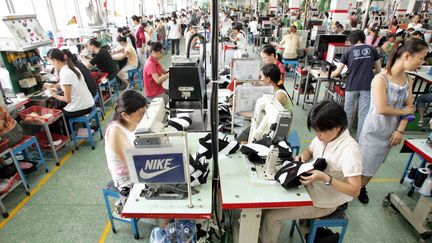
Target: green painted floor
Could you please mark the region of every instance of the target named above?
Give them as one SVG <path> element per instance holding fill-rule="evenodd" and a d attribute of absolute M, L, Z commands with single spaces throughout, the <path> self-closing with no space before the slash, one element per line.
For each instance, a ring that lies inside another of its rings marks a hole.
<path fill-rule="evenodd" d="M 79 150 L 69 156 L 64 148 L 59 158 L 68 157 L 61 166 L 56 168 L 53 160 L 47 161 L 50 171 L 48 175 L 41 169 L 27 177 L 33 194 L 29 197 L 26 196 L 23 187 L 19 187 L 3 200 L 11 215 L 7 220 L 0 219 L 0 242 L 97 242 L 104 234 L 108 220 L 101 190 L 110 178 L 105 159 L 104 150 L 104 143 L 96 135 L 97 141 L 96 150 L 92 150 L 88 143 L 81 145 Z M 369 205 L 362 205 L 356 200 L 350 203 L 347 213 L 349 220 L 348 231 L 344 242 L 383 242 L 396 243 L 417 242 L 419 238 L 416 232 L 402 216 L 390 207 L 385 208 L 381 205 L 383 198 L 390 192 L 394 192 L 407 199 L 406 192 L 407 188 L 398 182 L 408 155 L 399 153 L 400 145 L 392 150 L 387 160 L 382 166 L 375 178 L 380 179 L 391 179 L 383 182 L 372 182 L 368 188 L 370 199 Z M 299 106 L 295 106 L 294 111 L 295 116 L 292 128 L 297 130 L 302 142 L 302 147 L 306 147 L 314 135 L 305 128 L 307 111 L 303 110 Z M 116 222 L 117 234 L 112 233 L 108 227 L 106 242 L 137 242 L 133 238 L 128 224 Z M 139 242 L 148 242 L 152 224 L 140 221 L 139 228 L 141 237 Z M 289 238 L 288 233 L 290 226 L 288 222 L 283 228 L 280 242 L 299 242 L 298 237 Z M 426 138 L 427 133 L 418 133 L 414 135 L 407 134 L 404 138 Z M 104 126 L 112 117 L 112 109 L 108 108 L 108 114 L 106 120 L 102 122 Z M 292 90 L 292 79 L 287 77 L 286 84 L 288 90 Z M 165 67 L 169 66 L 169 56 L 162 61 Z M 420 163 L 417 158 L 415 163 Z M 416 193 L 412 198 L 417 198 Z"/>

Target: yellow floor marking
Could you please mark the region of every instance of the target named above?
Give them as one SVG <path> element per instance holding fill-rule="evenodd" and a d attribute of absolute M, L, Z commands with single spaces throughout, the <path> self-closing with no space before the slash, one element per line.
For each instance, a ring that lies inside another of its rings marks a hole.
<path fill-rule="evenodd" d="M 0 224 L 0 229 L 4 227 L 8 222 L 8 221 L 14 217 L 27 202 L 32 196 L 36 194 L 39 190 L 53 174 L 57 173 L 56 172 L 72 154 L 72 151 L 70 151 L 61 159 L 60 163 L 59 161 L 60 166 L 55 166 L 38 184 L 30 193 L 30 196 L 25 197 L 25 199 L 18 204 L 10 213 L 8 218 L 3 220 Z M 106 115 L 108 115 L 114 111 L 114 108 L 111 108 L 110 110 L 106 112 Z M 85 140 L 80 140 L 77 145 L 80 146 L 84 141 Z"/>
<path fill-rule="evenodd" d="M 377 178 L 375 179 L 371 179 L 371 182 L 399 182 L 400 180 L 401 179 L 393 178 Z"/>
<path fill-rule="evenodd" d="M 4 227 L 8 222 L 8 221 L 14 217 L 25 204 L 32 196 L 36 194 L 36 193 L 46 182 L 52 175 L 56 173 L 56 171 L 61 167 L 59 166 L 55 166 L 38 184 L 30 193 L 30 196 L 25 197 L 25 199 L 18 204 L 10 213 L 8 218 L 3 220 L 0 224 L 0 229 Z M 61 165 L 73 154 L 70 150 L 62 159 L 59 163 Z M 79 145 L 85 141 L 81 141 L 77 144 Z"/>
<path fill-rule="evenodd" d="M 108 221 L 102 234 L 98 242 L 99 243 L 104 243 L 109 233 L 111 228 L 111 224 L 110 221 Z"/>

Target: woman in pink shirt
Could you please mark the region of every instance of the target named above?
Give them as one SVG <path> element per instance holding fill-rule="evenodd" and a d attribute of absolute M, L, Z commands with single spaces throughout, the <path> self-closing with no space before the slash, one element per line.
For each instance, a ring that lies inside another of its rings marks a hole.
<path fill-rule="evenodd" d="M 379 34 L 380 28 L 376 26 L 375 26 L 373 27 L 372 27 L 369 34 L 366 38 L 365 43 L 366 44 L 370 45 L 374 47 L 378 47 L 380 40 Z"/>
<path fill-rule="evenodd" d="M 144 80 L 145 94 L 147 98 L 163 97 L 165 104 L 168 102 L 168 97 L 167 90 L 164 89 L 162 85 L 164 81 L 168 80 L 169 76 L 168 71 L 162 67 L 159 61 L 164 56 L 163 45 L 158 42 L 152 42 L 150 45 L 151 54 L 148 58 L 144 66 L 143 76 Z"/>
<path fill-rule="evenodd" d="M 284 66 L 280 61 L 278 58 L 276 51 L 276 50 L 272 45 L 268 44 L 266 45 L 264 45 L 261 51 L 260 55 L 264 64 L 275 64 L 278 66 L 281 73 L 281 79 L 283 83 L 285 81 L 285 77 L 286 71 Z"/>

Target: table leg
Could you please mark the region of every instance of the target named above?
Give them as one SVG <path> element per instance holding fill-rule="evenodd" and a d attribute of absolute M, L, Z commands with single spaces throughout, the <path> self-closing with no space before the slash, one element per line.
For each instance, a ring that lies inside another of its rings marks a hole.
<path fill-rule="evenodd" d="M 307 92 L 306 91 L 308 87 L 309 84 L 310 70 L 307 75 L 305 85 L 303 94 L 304 96 L 303 95 L 303 100 L 302 109 L 304 109 L 304 106 L 306 102 L 306 96 Z M 300 91 L 300 86 L 299 88 L 299 93 Z"/>
<path fill-rule="evenodd" d="M 417 84 L 417 83 L 419 84 L 418 87 L 417 91 L 414 94 L 414 105 L 415 103 L 417 98 L 420 93 L 420 91 L 422 86 L 422 82 L 419 79 L 417 75 L 414 80 L 414 83 Z M 415 86 L 413 84 L 413 90 Z"/>
<path fill-rule="evenodd" d="M 20 166 L 14 155 L 10 152 L 11 157 L 14 164 L 21 178 L 22 183 L 26 191 L 26 194 L 29 195 L 30 195 L 30 191 L 29 189 L 27 180 L 25 175 L 22 171 Z"/>
<path fill-rule="evenodd" d="M 317 87 L 314 95 L 313 102 L 313 107 L 317 102 L 320 90 L 321 83 L 321 79 L 319 77 L 317 80 Z"/>
<path fill-rule="evenodd" d="M 57 166 L 59 165 L 59 161 L 53 141 L 51 133 L 49 129 L 49 126 L 45 123 L 44 123 L 43 127 L 47 136 L 50 146 L 53 156 L 54 154 L 55 161 Z"/>
<path fill-rule="evenodd" d="M 62 116 L 64 124 L 66 131 L 65 129 L 68 138 L 68 142 L 72 152 L 74 152 L 74 148 L 75 149 L 73 144 L 71 142 L 70 136 L 68 128 L 68 125 L 65 118 L 64 114 L 62 114 Z M 102 102 L 103 104 L 103 99 Z"/>
<path fill-rule="evenodd" d="M 9 216 L 7 210 L 4 205 L 1 199 L 0 200 L 0 210 L 2 214 L 3 217 L 6 218 Z"/>
<path fill-rule="evenodd" d="M 411 154 L 403 171 L 402 176 L 400 180 L 400 184 L 402 184 L 407 173 L 407 171 L 411 164 L 414 154 L 415 153 L 411 153 Z"/>
<path fill-rule="evenodd" d="M 240 215 L 240 219 L 239 231 L 238 240 L 237 242 L 241 243 L 245 242 L 254 243 L 258 242 L 259 232 L 261 217 L 261 209 L 242 209 Z"/>

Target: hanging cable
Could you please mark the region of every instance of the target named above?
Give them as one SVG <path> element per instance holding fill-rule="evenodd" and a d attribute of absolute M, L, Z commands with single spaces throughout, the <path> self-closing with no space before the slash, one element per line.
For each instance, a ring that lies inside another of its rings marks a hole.
<path fill-rule="evenodd" d="M 218 156 L 218 120 L 219 122 L 218 113 L 218 37 L 219 33 L 218 22 L 218 0 L 212 0 L 211 13 L 212 20 L 211 24 L 212 28 L 211 43 L 211 81 L 212 85 L 210 103 L 210 117 L 212 141 L 213 165 L 213 206 L 214 204 L 213 212 L 215 216 L 217 223 L 219 234 L 222 238 L 222 230 L 221 221 L 219 218 L 218 198 L 219 194 L 219 179 Z"/>

